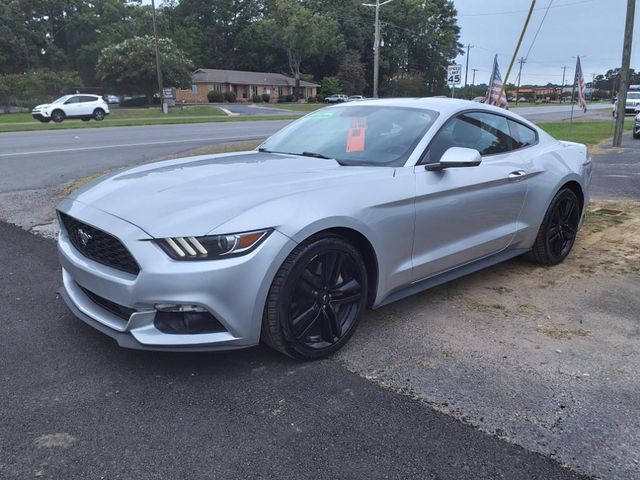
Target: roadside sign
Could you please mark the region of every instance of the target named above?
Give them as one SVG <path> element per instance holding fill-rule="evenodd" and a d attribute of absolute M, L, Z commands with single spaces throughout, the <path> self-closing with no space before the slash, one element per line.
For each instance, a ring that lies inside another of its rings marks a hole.
<path fill-rule="evenodd" d="M 164 88 L 163 91 L 163 98 L 168 99 L 175 99 L 175 89 L 171 88 Z"/>
<path fill-rule="evenodd" d="M 460 85 L 461 83 L 462 65 L 458 64 L 454 65 L 449 65 L 447 69 L 447 84 L 450 86 Z"/>

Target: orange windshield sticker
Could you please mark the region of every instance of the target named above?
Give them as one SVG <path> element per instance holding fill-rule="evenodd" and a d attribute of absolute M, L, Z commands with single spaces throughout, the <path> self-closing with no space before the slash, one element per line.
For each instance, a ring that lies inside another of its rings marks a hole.
<path fill-rule="evenodd" d="M 365 138 L 366 126 L 365 119 L 354 119 L 351 123 L 350 127 L 348 131 L 348 135 L 346 147 L 346 152 L 363 152 L 365 149 Z"/>

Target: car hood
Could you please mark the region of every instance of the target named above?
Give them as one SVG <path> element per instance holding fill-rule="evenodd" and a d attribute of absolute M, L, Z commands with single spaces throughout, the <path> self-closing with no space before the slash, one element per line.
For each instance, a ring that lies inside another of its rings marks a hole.
<path fill-rule="evenodd" d="M 310 190 L 326 189 L 328 195 L 332 188 L 344 188 L 356 181 L 366 181 L 367 176 L 393 175 L 393 168 L 367 167 L 345 167 L 332 160 L 258 152 L 253 151 L 229 154 L 193 157 L 150 164 L 118 172 L 101 178 L 74 192 L 71 196 L 74 200 L 101 210 L 136 225 L 150 235 L 157 238 L 172 236 L 195 236 L 204 235 L 248 210 L 288 196 L 299 196 Z M 274 227 L 267 218 L 262 225 L 247 225 L 247 229 Z"/>
<path fill-rule="evenodd" d="M 38 110 L 47 108 L 51 107 L 52 104 L 41 104 L 36 106 L 35 106 L 33 110 Z"/>

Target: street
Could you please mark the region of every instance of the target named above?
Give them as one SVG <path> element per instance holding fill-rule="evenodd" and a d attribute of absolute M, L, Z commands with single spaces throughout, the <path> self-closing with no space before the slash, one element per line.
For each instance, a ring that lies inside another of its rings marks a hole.
<path fill-rule="evenodd" d="M 200 147 L 245 140 L 263 139 L 286 125 L 290 121 L 263 121 L 122 127 L 91 129 L 5 133 L 0 133 L 0 192 L 49 187 L 109 169 L 161 158 Z"/>
<path fill-rule="evenodd" d="M 103 128 L 97 129 L 79 129 L 7 133 L 0 133 L 0 193 L 21 190 L 47 188 L 113 168 L 133 165 L 202 147 L 238 141 L 263 139 L 289 124 L 290 120 L 271 120 L 238 122 Z M 557 121 L 568 118 L 571 108 L 568 104 L 548 106 L 518 108 L 516 112 L 534 121 Z M 586 115 L 576 108 L 575 119 L 608 114 L 611 108 L 610 104 L 593 104 Z M 260 112 L 268 109 L 260 108 Z"/>

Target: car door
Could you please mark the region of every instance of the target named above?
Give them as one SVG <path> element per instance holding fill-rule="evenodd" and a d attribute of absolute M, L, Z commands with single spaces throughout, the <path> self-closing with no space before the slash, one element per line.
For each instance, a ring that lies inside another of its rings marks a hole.
<path fill-rule="evenodd" d="M 80 102 L 78 105 L 78 111 L 77 115 L 85 116 L 87 117 L 92 116 L 93 112 L 97 105 L 98 97 L 88 95 L 80 96 Z"/>
<path fill-rule="evenodd" d="M 78 116 L 81 109 L 81 98 L 79 95 L 75 95 L 66 100 L 64 104 L 64 110 L 66 117 L 74 117 Z"/>
<path fill-rule="evenodd" d="M 412 259 L 414 281 L 418 281 L 504 250 L 509 245 L 516 231 L 516 223 L 525 199 L 527 184 L 521 154 L 513 148 L 518 146 L 511 136 L 508 121 L 505 116 L 479 111 L 471 111 L 459 114 L 448 121 L 432 140 L 420 165 L 414 167 L 416 186 L 414 243 Z M 426 171 L 423 164 L 437 162 L 449 147 L 463 147 L 476 149 L 481 153 L 482 163 L 475 167 L 451 168 L 438 171 Z"/>

